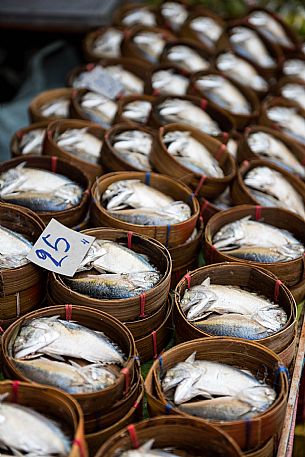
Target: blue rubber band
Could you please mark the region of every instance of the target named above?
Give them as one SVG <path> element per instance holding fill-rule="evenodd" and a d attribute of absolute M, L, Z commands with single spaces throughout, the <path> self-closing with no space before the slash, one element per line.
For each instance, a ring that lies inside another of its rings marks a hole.
<path fill-rule="evenodd" d="M 187 201 L 188 203 L 192 203 L 193 199 L 194 197 L 195 199 L 195 193 L 193 192 L 188 196 Z"/>
<path fill-rule="evenodd" d="M 251 447 L 251 437 L 252 423 L 251 419 L 247 418 L 245 418 L 245 448 L 247 448 Z"/>
<path fill-rule="evenodd" d="M 160 369 L 161 372 L 163 369 L 163 359 L 161 355 L 159 355 L 158 357 Z"/>
<path fill-rule="evenodd" d="M 151 172 L 146 172 L 145 177 L 145 183 L 146 185 L 150 186 Z"/>
<path fill-rule="evenodd" d="M 170 235 L 171 227 L 171 225 L 167 225 L 166 239 L 165 246 L 168 247 Z"/>
<path fill-rule="evenodd" d="M 288 369 L 283 365 L 279 365 L 275 373 L 275 380 L 274 384 L 277 385 L 279 379 L 280 373 L 285 373 L 287 377 L 289 383 L 290 379 L 290 377 Z"/>
<path fill-rule="evenodd" d="M 171 404 L 167 403 L 165 406 L 165 414 L 168 415 L 169 415 L 171 410 L 172 410 L 173 406 Z"/>

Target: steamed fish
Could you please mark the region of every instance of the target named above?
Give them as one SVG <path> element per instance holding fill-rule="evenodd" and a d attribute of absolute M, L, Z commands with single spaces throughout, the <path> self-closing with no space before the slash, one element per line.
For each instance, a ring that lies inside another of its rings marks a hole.
<path fill-rule="evenodd" d="M 45 117 L 49 117 L 68 118 L 69 116 L 69 110 L 70 102 L 69 98 L 68 98 L 64 96 L 55 99 L 40 106 L 40 110 L 41 114 Z"/>
<path fill-rule="evenodd" d="M 124 26 L 131 27 L 135 25 L 155 26 L 157 25 L 156 20 L 155 14 L 149 10 L 149 8 L 148 8 L 144 6 L 136 8 L 130 10 L 125 13 L 122 19 L 122 24 L 123 22 Z"/>
<path fill-rule="evenodd" d="M 281 94 L 283 97 L 293 101 L 295 101 L 300 105 L 302 109 L 305 109 L 305 86 L 300 84 L 294 83 L 286 83 L 281 89 Z"/>
<path fill-rule="evenodd" d="M 144 91 L 144 83 L 142 79 L 141 79 L 133 73 L 129 71 L 124 69 L 122 65 L 113 65 L 105 68 L 110 75 L 123 86 L 124 90 L 124 95 L 135 94 L 142 94 Z"/>
<path fill-rule="evenodd" d="M 138 33 L 134 36 L 133 40 L 135 44 L 141 52 L 145 58 L 147 60 L 152 63 L 157 63 L 166 43 L 162 33 L 151 31 L 143 31 Z"/>
<path fill-rule="evenodd" d="M 211 17 L 205 16 L 207 17 L 199 16 L 190 21 L 190 28 L 197 33 L 197 35 L 200 41 L 211 50 L 214 50 L 215 46 L 223 31 L 222 25 L 221 27 L 216 20 Z"/>
<path fill-rule="evenodd" d="M 148 171 L 152 169 L 149 159 L 152 147 L 153 139 L 151 134 L 138 130 L 127 130 L 119 133 L 112 137 L 112 144 L 116 152 L 123 160 L 127 162 L 132 166 L 136 168 L 144 171 Z"/>
<path fill-rule="evenodd" d="M 296 59 L 287 59 L 284 63 L 283 68 L 283 72 L 285 75 L 294 77 L 299 78 L 305 81 L 305 62 L 304 60 Z"/>
<path fill-rule="evenodd" d="M 151 439 L 145 443 L 137 449 L 125 451 L 119 454 L 119 457 L 159 457 L 179 457 L 178 455 L 174 454 L 170 451 L 160 449 L 156 448 L 152 448 L 155 439 Z"/>
<path fill-rule="evenodd" d="M 177 32 L 181 29 L 188 16 L 188 12 L 185 5 L 181 4 L 177 2 L 166 1 L 160 5 L 160 10 L 161 14 L 168 24 L 169 23 L 172 29 Z"/>
<path fill-rule="evenodd" d="M 98 36 L 92 45 L 92 51 L 97 57 L 110 58 L 116 58 L 121 56 L 121 51 L 120 49 L 123 38 L 123 32 L 110 26 L 103 34 Z"/>
<path fill-rule="evenodd" d="M 294 45 L 286 33 L 285 30 L 281 24 L 273 18 L 273 16 L 267 12 L 263 11 L 253 11 L 248 17 L 248 22 L 257 28 L 266 39 L 273 43 L 286 47 L 290 48 L 294 48 Z"/>
<path fill-rule="evenodd" d="M 297 109 L 293 107 L 275 106 L 267 109 L 267 115 L 269 119 L 270 119 L 282 129 L 285 134 L 304 145 L 305 145 L 305 119 L 302 115 L 298 113 Z"/>
<path fill-rule="evenodd" d="M 153 90 L 160 94 L 165 94 L 184 95 L 187 93 L 187 89 L 189 85 L 189 79 L 186 77 L 178 73 L 173 69 L 160 69 L 162 70 L 155 71 L 152 75 L 152 86 Z"/>
<path fill-rule="evenodd" d="M 41 155 L 42 153 L 42 147 L 46 129 L 44 128 L 37 128 L 26 132 L 24 132 L 21 139 L 19 143 L 19 147 L 21 152 L 23 155 L 30 154 Z"/>
<path fill-rule="evenodd" d="M 151 110 L 152 106 L 151 102 L 150 102 L 143 100 L 136 100 L 125 104 L 122 111 L 122 116 L 127 119 L 131 121 L 143 124 L 146 124 L 148 120 Z"/>
<path fill-rule="evenodd" d="M 26 258 L 32 248 L 32 243 L 19 233 L 11 230 L 3 226 L 0 226 L 0 269 L 7 269 L 16 268 L 28 264 L 29 260 Z"/>
<path fill-rule="evenodd" d="M 204 58 L 195 50 L 191 47 L 186 45 L 173 45 L 168 47 L 165 51 L 165 55 L 168 60 L 183 70 L 191 73 L 199 71 L 207 70 L 210 66 L 208 60 Z"/>
<path fill-rule="evenodd" d="M 87 91 L 82 97 L 80 101 L 80 105 L 82 109 L 86 115 L 88 119 L 99 124 L 105 128 L 109 128 L 113 121 L 117 111 L 117 103 L 101 94 L 96 93 L 91 91 Z"/>
<path fill-rule="evenodd" d="M 62 133 L 57 136 L 56 141 L 59 146 L 64 149 L 71 154 L 87 162 L 97 164 L 99 158 L 102 146 L 102 140 L 101 140 L 92 134 L 88 132 L 88 128 L 84 128 L 80 129 L 75 128 L 73 129 L 67 129 Z"/>

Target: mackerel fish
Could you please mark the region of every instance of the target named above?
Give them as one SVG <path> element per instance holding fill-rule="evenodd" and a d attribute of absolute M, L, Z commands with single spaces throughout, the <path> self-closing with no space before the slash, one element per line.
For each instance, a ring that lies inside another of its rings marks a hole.
<path fill-rule="evenodd" d="M 119 457 L 153 457 L 151 456 L 158 457 L 180 457 L 177 455 L 172 453 L 172 452 L 152 447 L 154 443 L 154 439 L 152 439 L 142 444 L 138 449 L 125 451 L 119 454 Z"/>
<path fill-rule="evenodd" d="M 171 97 L 169 97 L 157 106 L 158 113 L 163 124 L 172 123 L 181 123 L 187 125 L 194 126 L 194 119 L 196 119 L 196 128 L 212 136 L 216 136 L 220 134 L 221 130 L 216 122 L 205 112 L 201 108 L 190 101 Z"/>
<path fill-rule="evenodd" d="M 123 365 L 124 361 L 124 357 L 121 350 L 116 347 L 113 342 L 102 333 L 88 328 L 77 323 L 63 320 L 56 316 L 54 317 L 33 319 L 23 324 L 13 344 L 13 355 L 15 359 L 20 359 L 27 358 L 34 355 L 45 355 L 57 358 L 68 357 L 82 359 L 91 363 L 110 364 L 115 364 Z"/>
<path fill-rule="evenodd" d="M 182 165 L 195 173 L 202 174 L 210 177 L 219 178 L 224 177 L 224 174 L 217 161 L 205 146 L 194 138 L 189 131 L 169 131 L 164 135 L 163 140 L 167 148 L 167 151 Z"/>
<path fill-rule="evenodd" d="M 191 209 L 186 203 L 179 201 L 175 201 L 169 196 L 143 183 L 139 180 L 123 180 L 115 182 L 108 187 L 102 196 L 102 202 L 108 211 L 112 216 L 124 221 L 136 224 L 147 225 L 165 225 L 178 223 L 191 218 Z"/>
<path fill-rule="evenodd" d="M 66 457 L 70 454 L 71 446 L 71 441 L 61 430 L 59 424 L 47 418 L 31 408 L 22 406 L 18 404 L 13 404 L 2 401 L 0 405 L 0 448 L 9 449 L 16 456 L 19 452 L 23 455 L 32 455 L 32 457 L 50 457 L 54 456 L 62 457 Z"/>
<path fill-rule="evenodd" d="M 296 59 L 287 59 L 284 63 L 283 68 L 283 72 L 285 75 L 294 77 L 299 78 L 305 81 L 305 62 L 304 60 Z"/>
<path fill-rule="evenodd" d="M 260 381 L 247 370 L 242 370 L 226 364 L 204 360 L 195 360 L 196 354 L 195 352 L 183 362 L 180 362 L 167 371 L 162 382 L 162 388 L 165 394 L 169 395 L 175 388 L 173 396 L 174 402 L 182 411 L 201 416 L 200 407 L 200 402 L 202 402 L 202 417 L 211 418 L 208 414 L 210 410 L 212 417 L 216 416 L 222 420 L 237 420 L 243 418 L 250 417 L 266 410 L 272 405 L 276 397 L 276 392 L 268 384 Z M 198 396 L 206 398 L 209 403 L 205 406 L 201 399 L 196 408 L 194 407 L 195 403 L 186 403 Z M 227 405 L 230 399 L 235 401 Z M 214 405 L 216 412 L 211 410 Z M 223 399 L 223 407 L 221 404 L 221 399 Z"/>
<path fill-rule="evenodd" d="M 26 258 L 32 248 L 32 243 L 19 233 L 11 230 L 3 226 L 0 226 L 0 269 L 4 269 L 17 268 L 24 265 L 28 264 L 29 260 Z"/>
<path fill-rule="evenodd" d="M 97 92 L 87 91 L 82 97 L 80 101 L 80 105 L 82 109 L 86 115 L 88 119 L 99 124 L 104 128 L 108 128 L 111 126 L 117 111 L 117 103 L 101 94 L 95 93 Z"/>
<path fill-rule="evenodd" d="M 99 158 L 102 146 L 102 140 L 88 132 L 88 128 L 77 129 L 76 127 L 72 129 L 67 129 L 62 133 L 57 136 L 56 141 L 59 146 L 64 149 L 71 154 L 87 162 L 97 164 Z"/>
<path fill-rule="evenodd" d="M 178 73 L 173 69 L 164 69 L 156 71 L 152 74 L 152 86 L 153 90 L 159 94 L 163 94 L 186 95 L 189 84 L 189 79 L 186 77 Z"/>
<path fill-rule="evenodd" d="M 143 124 L 147 124 L 149 116 L 152 108 L 152 106 L 151 102 L 146 101 L 142 100 L 136 100 L 125 104 L 122 111 L 122 117 L 123 117 L 131 121 Z"/>
<path fill-rule="evenodd" d="M 155 26 L 157 25 L 156 20 L 155 14 L 148 9 L 147 7 L 143 6 L 141 7 L 135 8 L 125 13 L 122 19 L 122 24 L 123 22 L 124 26 L 131 27 L 135 25 Z"/>
<path fill-rule="evenodd" d="M 257 33 L 249 28 L 242 26 L 233 27 L 230 31 L 230 41 L 233 48 L 240 56 L 246 58 L 262 67 L 267 68 L 272 68 L 276 66 L 276 62 L 269 54 L 263 42 L 257 34 Z"/>
<path fill-rule="evenodd" d="M 173 45 L 168 47 L 164 52 L 166 57 L 169 61 L 177 66 L 183 70 L 193 73 L 198 71 L 202 71 L 207 70 L 210 66 L 208 60 L 200 56 L 200 54 L 189 46 L 185 45 Z"/>
<path fill-rule="evenodd" d="M 45 117 L 49 117 L 68 118 L 69 116 L 69 110 L 70 102 L 69 98 L 68 98 L 64 96 L 55 99 L 40 106 L 40 110 L 41 114 Z"/>
<path fill-rule="evenodd" d="M 305 144 L 305 118 L 300 114 L 298 114 L 297 109 L 293 107 L 292 108 L 281 106 L 275 106 L 267 109 L 267 116 L 280 127 L 282 131 L 290 137 L 297 141 L 303 145 Z"/>
<path fill-rule="evenodd" d="M 283 262 L 295 259 L 302 256 L 305 250 L 303 244 L 296 239 L 289 231 L 275 227 L 266 223 L 250 220 L 250 217 L 246 217 L 225 225 L 213 236 L 213 245 L 217 250 L 224 251 L 228 254 L 242 259 L 260 262 Z"/>
<path fill-rule="evenodd" d="M 111 369 L 100 364 L 92 364 L 81 366 L 74 362 L 69 363 L 51 360 L 41 357 L 41 358 L 30 360 L 11 360 L 17 369 L 21 371 L 24 376 L 34 382 L 59 388 L 70 394 L 74 394 L 89 393 L 103 390 L 115 383 L 117 376 Z"/>
<path fill-rule="evenodd" d="M 186 20 L 188 16 L 188 12 L 185 5 L 175 2 L 170 1 L 166 1 L 160 5 L 160 10 L 161 14 L 174 31 L 178 32 L 181 28 Z"/>
<path fill-rule="evenodd" d="M 37 128 L 31 130 L 27 132 L 24 132 L 21 139 L 19 143 L 19 147 L 22 154 L 25 155 L 30 154 L 41 155 L 42 153 L 42 147 L 46 129 L 44 128 Z"/>
<path fill-rule="evenodd" d="M 166 42 L 162 34 L 157 32 L 151 31 L 143 31 L 138 33 L 132 38 L 135 44 L 141 52 L 145 58 L 145 59 L 154 64 L 157 63 L 166 43 Z"/>
<path fill-rule="evenodd" d="M 223 31 L 223 28 L 211 17 L 198 16 L 190 22 L 190 28 L 196 32 L 198 37 L 202 43 L 212 50 L 215 50 L 215 46 Z"/>
<path fill-rule="evenodd" d="M 132 166 L 136 168 L 144 171 L 148 171 L 152 170 L 149 158 L 152 148 L 153 140 L 152 135 L 146 132 L 139 130 L 127 130 L 119 133 L 112 137 L 112 145 L 116 152 L 123 160 L 127 162 Z"/>
<path fill-rule="evenodd" d="M 245 185 L 248 187 L 250 192 L 259 203 L 263 206 L 285 208 L 295 213 L 304 219 L 305 217 L 305 209 L 304 202 L 301 196 L 290 183 L 281 173 L 266 166 L 259 166 L 252 169 L 245 175 L 244 180 Z"/>
<path fill-rule="evenodd" d="M 78 205 L 83 195 L 83 190 L 79 185 L 63 175 L 44 170 L 31 168 L 25 166 L 25 162 L 0 174 L 0 197 L 7 202 L 27 207 L 35 211 L 61 211 Z"/>
<path fill-rule="evenodd" d="M 274 19 L 272 15 L 266 12 L 262 11 L 253 11 L 248 17 L 248 22 L 254 26 L 265 38 L 273 43 L 280 45 L 285 47 L 294 48 L 294 45 L 286 33 L 284 28 L 279 22 Z"/>
<path fill-rule="evenodd" d="M 284 143 L 272 135 L 261 131 L 257 131 L 250 134 L 247 141 L 250 148 L 252 152 L 256 154 L 265 159 L 267 159 L 289 171 L 294 173 L 298 175 L 302 178 L 305 178 L 305 169 L 293 154 Z"/>
<path fill-rule="evenodd" d="M 129 71 L 124 69 L 122 65 L 113 65 L 105 67 L 105 69 L 114 79 L 118 81 L 123 85 L 124 89 L 124 95 L 135 94 L 142 94 L 144 91 L 144 83 L 142 79 L 141 79 L 133 73 Z"/>
<path fill-rule="evenodd" d="M 251 112 L 251 106 L 242 93 L 232 83 L 222 76 L 218 75 L 213 75 L 209 75 L 203 76 L 196 80 L 196 85 L 204 94 L 204 96 L 224 109 L 229 111 L 234 114 L 239 114 L 249 115 Z"/>
<path fill-rule="evenodd" d="M 119 30 L 113 27 L 108 28 L 103 34 L 98 36 L 96 40 L 94 41 L 92 46 L 92 50 L 96 56 L 103 58 L 116 58 L 121 56 L 121 51 L 120 49 L 123 38 L 123 33 Z"/>
<path fill-rule="evenodd" d="M 285 98 L 296 102 L 300 105 L 302 109 L 305 109 L 305 89 L 304 85 L 299 84 L 295 83 L 286 83 L 281 89 L 281 95 Z"/>
<path fill-rule="evenodd" d="M 265 337 L 276 332 L 280 331 L 287 321 L 287 314 L 279 305 L 272 302 L 265 297 L 260 296 L 255 293 L 247 291 L 237 286 L 231 286 L 216 284 L 211 284 L 209 277 L 199 285 L 194 286 L 185 291 L 184 295 L 181 301 L 181 306 L 182 310 L 189 320 L 202 329 L 209 329 L 213 332 L 221 332 L 222 327 L 227 332 L 235 333 L 240 331 L 240 335 L 245 333 L 249 335 L 249 339 L 256 339 Z M 205 321 L 212 313 L 218 314 L 222 316 L 211 317 Z M 247 332 L 247 324 L 252 325 Z M 253 338 L 251 335 L 259 335 Z"/>

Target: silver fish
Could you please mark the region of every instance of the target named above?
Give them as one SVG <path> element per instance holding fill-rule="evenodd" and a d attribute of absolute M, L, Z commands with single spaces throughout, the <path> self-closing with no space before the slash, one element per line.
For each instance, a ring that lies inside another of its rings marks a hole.
<path fill-rule="evenodd" d="M 211 177 L 222 178 L 224 175 L 223 171 L 218 164 L 218 162 L 204 145 L 191 136 L 191 132 L 187 131 L 169 131 L 164 135 L 163 139 L 168 151 L 177 161 L 190 170 L 196 173 L 203 174 Z"/>
<path fill-rule="evenodd" d="M 272 15 L 266 12 L 262 11 L 253 11 L 248 17 L 248 22 L 256 27 L 261 33 L 267 39 L 273 43 L 278 44 L 285 47 L 293 48 L 294 46 L 292 42 L 287 35 L 282 25 L 272 17 Z"/>
<path fill-rule="evenodd" d="M 170 25 L 175 32 L 179 31 L 186 20 L 188 16 L 188 12 L 184 5 L 176 2 L 166 1 L 160 5 L 161 14 L 164 18 Z"/>
<path fill-rule="evenodd" d="M 232 83 L 222 76 L 218 75 L 207 75 L 203 76 L 196 80 L 196 85 L 199 89 L 203 91 L 204 95 L 213 102 L 234 114 L 242 114 L 249 115 L 251 112 L 251 105 L 240 91 Z"/>
<path fill-rule="evenodd" d="M 56 140 L 57 144 L 71 154 L 84 160 L 87 162 L 97 164 L 99 158 L 102 146 L 102 140 L 88 132 L 88 128 L 82 128 L 80 129 L 74 128 L 72 129 L 66 129 L 63 133 L 59 134 Z"/>
<path fill-rule="evenodd" d="M 28 154 L 32 154 L 41 155 L 42 153 L 42 147 L 46 129 L 44 128 L 37 128 L 24 133 L 19 143 L 19 147 L 22 154 L 24 155 Z"/>
<path fill-rule="evenodd" d="M 304 60 L 296 59 L 288 59 L 284 62 L 283 69 L 283 73 L 288 76 L 291 76 L 299 78 L 305 81 L 305 62 Z"/>
<path fill-rule="evenodd" d="M 305 118 L 298 113 L 296 108 L 292 108 L 281 106 L 275 106 L 267 109 L 267 115 L 269 119 L 270 119 L 280 126 L 280 127 L 284 132 L 295 140 L 305 145 Z"/>
<path fill-rule="evenodd" d="M 70 454 L 71 443 L 61 430 L 58 424 L 52 421 L 31 408 L 22 406 L 18 404 L 14 404 L 3 402 L 0 405 L 0 447 L 19 451 L 23 453 L 31 453 L 36 456 L 47 457 L 45 456 L 54 455 L 64 457 Z"/>
<path fill-rule="evenodd" d="M 265 297 L 261 297 L 255 293 L 249 292 L 237 286 L 231 286 L 216 284 L 211 284 L 210 278 L 206 278 L 200 285 L 194 286 L 186 290 L 181 301 L 181 308 L 186 315 L 188 320 L 195 321 L 201 320 L 209 316 L 213 313 L 224 315 L 231 313 L 235 315 L 242 315 L 250 318 L 261 326 L 265 327 L 265 331 L 271 334 L 280 330 L 287 321 L 287 316 L 284 310 L 278 305 L 271 302 Z"/>
<path fill-rule="evenodd" d="M 123 85 L 124 89 L 124 95 L 135 94 L 142 94 L 144 91 L 144 83 L 142 79 L 141 79 L 133 73 L 129 71 L 124 69 L 121 65 L 112 65 L 114 66 L 109 66 L 105 68 L 110 75 L 116 80 Z"/>
<path fill-rule="evenodd" d="M 281 89 L 281 93 L 283 97 L 293 101 L 296 101 L 304 110 L 305 108 L 305 89 L 304 85 L 299 84 L 295 83 L 289 83 L 284 85 Z"/>
<path fill-rule="evenodd" d="M 233 157 L 234 158 L 236 159 L 237 155 L 238 143 L 235 139 L 231 138 L 230 138 L 227 144 L 226 143 L 227 150 Z"/>
<path fill-rule="evenodd" d="M 149 133 L 138 130 L 127 130 L 119 133 L 112 138 L 112 143 L 114 148 L 116 152 L 120 157 L 131 165 L 135 167 L 144 171 L 148 171 L 152 170 L 149 158 L 151 152 L 153 141 L 152 135 L 149 134 Z"/>
<path fill-rule="evenodd" d="M 166 51 L 166 55 L 167 59 L 176 65 L 180 68 L 186 71 L 194 72 L 206 70 L 210 67 L 209 61 L 201 57 L 200 54 L 190 47 L 185 45 L 174 45 L 169 47 Z"/>
<path fill-rule="evenodd" d="M 264 44 L 260 38 L 257 33 L 249 28 L 242 26 L 233 27 L 230 32 L 230 41 L 235 51 L 243 57 L 247 58 L 253 62 L 265 68 L 272 68 L 276 66 L 276 62 L 269 54 Z"/>
<path fill-rule="evenodd" d="M 58 211 L 70 208 L 79 204 L 83 194 L 83 189 L 77 184 L 68 178 L 59 174 L 44 170 L 25 167 L 25 162 L 23 162 L 0 175 L 0 195 L 2 199 L 8 202 L 23 205 L 35 211 Z"/>
<path fill-rule="evenodd" d="M 147 257 L 132 250 L 116 242 L 105 240 L 100 240 L 96 239 L 93 243 L 77 271 L 94 268 L 100 272 L 106 271 L 112 273 L 119 273 L 148 272 L 150 271 L 157 272 L 156 268 L 152 265 Z"/>
<path fill-rule="evenodd" d="M 157 33 L 152 31 L 145 31 L 137 33 L 134 37 L 133 40 L 136 45 L 143 54 L 147 60 L 148 60 L 152 63 L 156 63 L 161 55 L 164 48 L 166 42 L 164 38 L 161 33 Z"/>
<path fill-rule="evenodd" d="M 66 97 L 63 96 L 55 99 L 40 106 L 40 110 L 41 114 L 45 117 L 55 116 L 61 118 L 68 118 L 69 116 L 69 112 L 70 100 Z"/>
<path fill-rule="evenodd" d="M 196 128 L 208 134 L 215 136 L 219 135 L 221 131 L 217 123 L 205 112 L 198 106 L 187 100 L 172 98 L 167 98 L 157 106 L 158 111 L 163 123 L 179 123 L 194 126 L 194 119 L 196 119 Z"/>
<path fill-rule="evenodd" d="M 206 17 L 200 16 L 193 19 L 190 23 L 190 28 L 196 32 L 201 42 L 211 49 L 214 50 L 216 43 L 220 37 L 224 29 L 211 17 Z"/>
<path fill-rule="evenodd" d="M 114 101 L 100 94 L 93 92 L 89 91 L 80 99 L 80 105 L 87 116 L 91 121 L 101 124 L 105 128 L 109 128 L 113 121 L 117 111 L 117 103 Z"/>
<path fill-rule="evenodd" d="M 84 366 L 80 366 L 74 362 L 69 363 L 50 360 L 44 357 L 32 360 L 13 360 L 14 365 L 22 372 L 24 376 L 31 380 L 40 384 L 49 385 L 63 390 L 68 393 L 73 394 L 87 393 L 100 391 L 114 384 L 117 378 L 113 371 L 108 368 L 98 364 L 92 364 Z"/>
<path fill-rule="evenodd" d="M 123 37 L 123 32 L 112 27 L 107 29 L 103 34 L 97 37 L 92 46 L 92 50 L 96 56 L 100 57 L 109 58 L 115 58 L 121 56 L 121 52 L 120 48 Z"/>
<path fill-rule="evenodd" d="M 258 380 L 248 371 L 242 370 L 226 364 L 204 360 L 195 360 L 196 353 L 195 352 L 183 362 L 180 362 L 168 370 L 162 382 L 162 387 L 165 394 L 175 387 L 174 400 L 175 404 L 179 405 L 198 396 L 201 396 L 211 400 L 214 396 L 225 397 L 231 397 L 247 403 L 252 406 L 252 410 L 258 412 L 264 411 L 269 408 L 276 398 L 276 392 L 269 386 L 265 383 Z"/>
<path fill-rule="evenodd" d="M 265 252 L 264 258 L 263 262 L 282 262 L 292 260 L 303 255 L 305 250 L 304 246 L 287 230 L 279 229 L 269 224 L 250 220 L 250 217 L 246 217 L 223 226 L 213 237 L 213 243 L 216 249 L 223 251 L 227 251 L 230 255 L 242 257 L 244 252 L 245 258 L 250 259 L 251 253 L 253 256 L 253 260 L 259 261 L 259 253 Z M 254 255 L 257 250 L 258 254 Z M 247 254 L 247 247 L 248 249 L 248 257 Z"/>
<path fill-rule="evenodd" d="M 143 6 L 144 7 L 135 8 L 127 12 L 122 19 L 122 23 L 126 26 L 131 27 L 135 25 L 155 26 L 157 25 L 156 20 L 155 14 L 148 9 L 147 7 Z"/>
<path fill-rule="evenodd" d="M 252 169 L 245 175 L 244 180 L 245 185 L 248 187 L 251 194 L 252 190 L 259 191 L 255 193 L 255 198 L 264 206 L 274 206 L 290 210 L 302 217 L 305 218 L 305 208 L 303 200 L 301 196 L 283 175 L 277 171 L 264 166 L 260 166 Z M 269 194 L 272 199 L 269 203 L 268 198 Z M 263 200 L 261 199 L 260 194 L 263 193 Z"/>
<path fill-rule="evenodd" d="M 151 439 L 145 443 L 137 449 L 125 451 L 119 454 L 119 457 L 179 457 L 178 455 L 174 454 L 170 451 L 168 451 L 156 448 L 152 448 L 155 439 Z"/>
<path fill-rule="evenodd" d="M 0 269 L 4 269 L 17 268 L 24 265 L 28 264 L 29 262 L 26 257 L 29 253 L 33 246 L 31 242 L 27 240 L 24 236 L 3 226 L 0 226 Z"/>
<path fill-rule="evenodd" d="M 257 91 L 267 91 L 269 86 L 265 79 L 259 75 L 254 67 L 249 63 L 245 60 L 241 58 L 230 52 L 226 52 L 219 55 L 216 60 L 216 65 L 219 70 L 239 83 L 251 88 Z"/>
<path fill-rule="evenodd" d="M 138 296 L 142 293 L 155 286 L 155 284 L 160 280 L 160 274 L 156 272 L 136 272 L 134 273 L 110 274 L 88 275 L 84 277 L 63 278 L 64 282 L 73 290 L 79 293 L 98 299 L 124 299 Z"/>
<path fill-rule="evenodd" d="M 158 91 L 158 93 L 163 94 L 185 95 L 187 93 L 187 89 L 189 85 L 189 79 L 186 77 L 178 73 L 173 69 L 163 70 L 155 71 L 152 75 L 152 86 L 154 90 Z"/>
<path fill-rule="evenodd" d="M 56 317 L 41 318 L 33 319 L 25 323 L 21 328 L 19 333 L 14 342 L 13 350 L 15 359 L 22 359 L 34 354 L 42 354 L 54 357 L 69 357 L 82 359 L 94 363 L 107 364 L 116 363 L 121 365 L 125 362 L 121 351 L 116 348 L 112 341 L 107 338 L 102 332 L 95 331 L 77 323 L 63 320 Z"/>
<path fill-rule="evenodd" d="M 268 133 L 261 131 L 257 131 L 249 134 L 247 141 L 251 151 L 263 158 L 271 161 L 282 167 L 287 170 L 296 174 L 303 178 L 305 177 L 305 170 L 304 168 L 293 154 L 289 148 L 281 141 L 272 135 Z"/>
<path fill-rule="evenodd" d="M 135 122 L 145 124 L 147 123 L 152 107 L 152 106 L 151 102 L 146 101 L 142 100 L 136 100 L 132 102 L 130 102 L 125 104 L 122 111 L 122 115 L 123 117 Z"/>

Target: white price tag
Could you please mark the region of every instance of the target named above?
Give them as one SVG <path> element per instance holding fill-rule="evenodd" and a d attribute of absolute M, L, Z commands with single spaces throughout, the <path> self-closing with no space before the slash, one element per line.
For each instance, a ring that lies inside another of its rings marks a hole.
<path fill-rule="evenodd" d="M 56 220 L 52 219 L 35 244 L 29 253 L 27 259 L 45 269 L 67 276 L 73 276 L 84 258 L 96 237 L 85 235 L 70 229 L 60 223 Z"/>
<path fill-rule="evenodd" d="M 97 66 L 92 70 L 84 73 L 79 76 L 78 81 L 76 87 L 80 87 L 89 89 L 111 99 L 114 99 L 120 94 L 124 91 L 124 87 L 122 83 L 113 77 L 107 69 Z"/>

